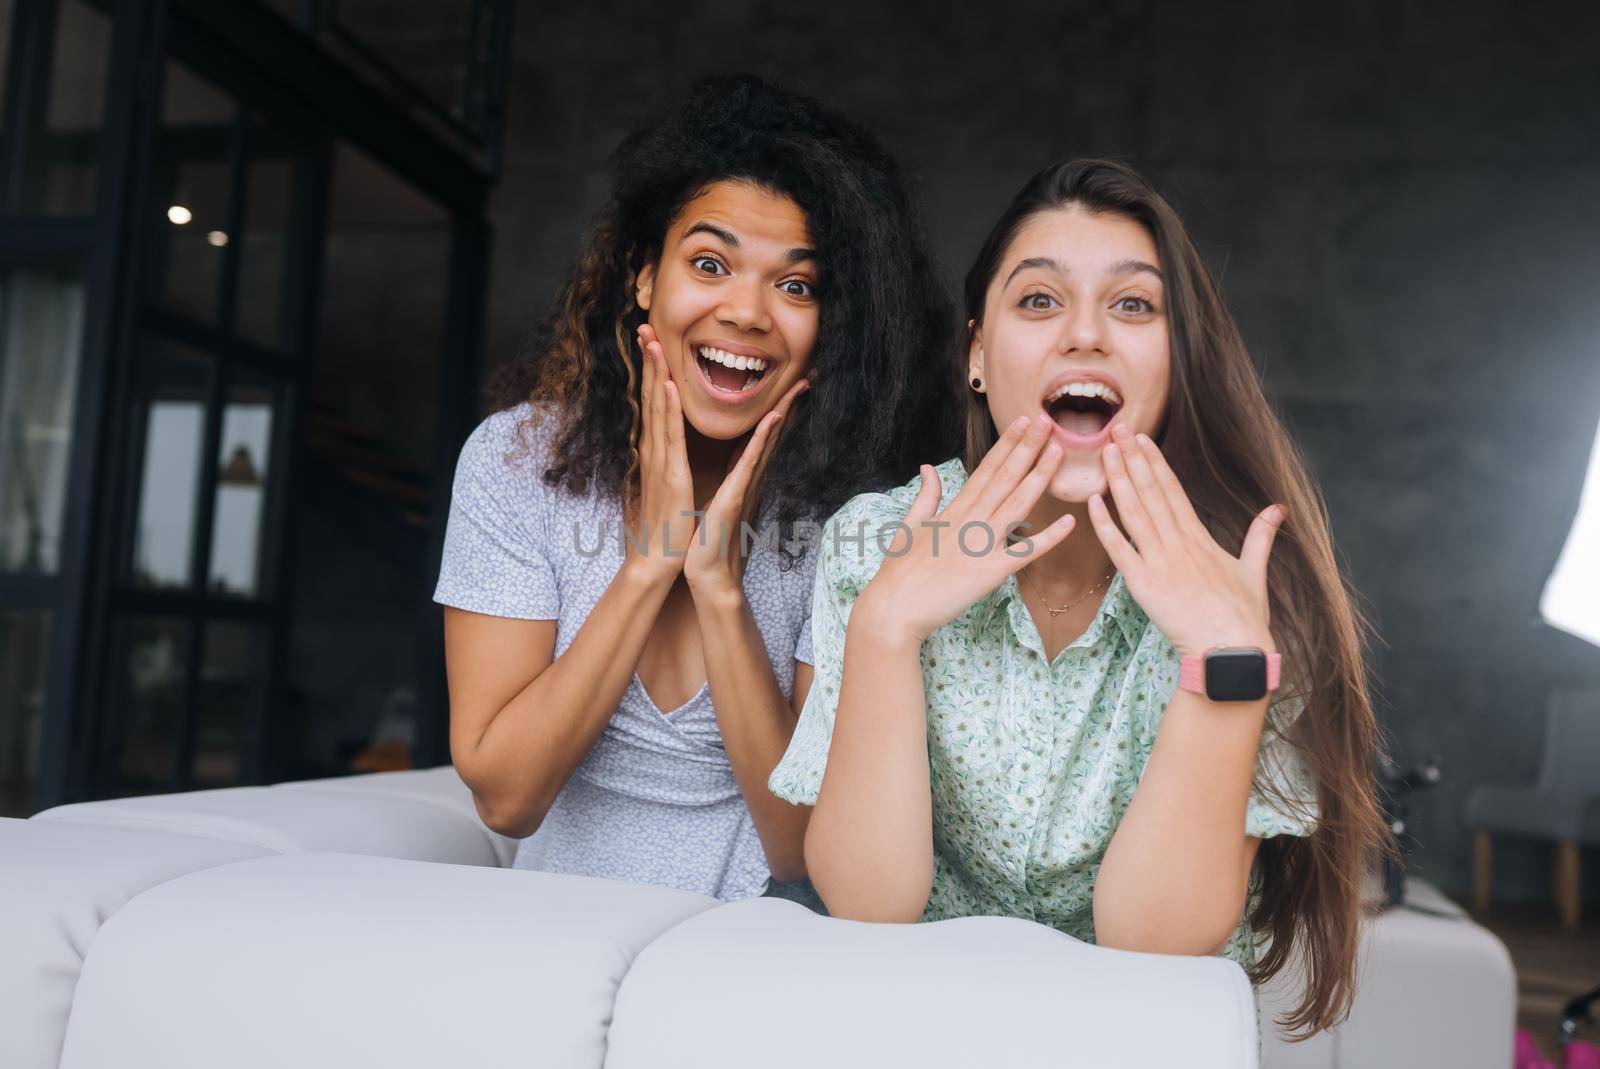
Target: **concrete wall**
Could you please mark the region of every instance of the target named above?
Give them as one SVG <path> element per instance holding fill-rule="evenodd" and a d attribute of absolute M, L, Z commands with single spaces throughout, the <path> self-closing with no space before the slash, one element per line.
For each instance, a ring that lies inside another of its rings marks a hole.
<path fill-rule="evenodd" d="M 1322 479 L 1351 579 L 1367 598 L 1387 644 L 1374 652 L 1380 710 L 1400 757 L 1442 756 L 1446 781 L 1416 804 L 1417 870 L 1459 895 L 1470 880 L 1470 840 L 1460 821 L 1464 795 L 1476 781 L 1532 779 L 1538 762 L 1545 694 L 1563 682 L 1600 681 L 1600 650 L 1538 623 L 1536 600 L 1573 515 L 1600 409 L 1600 20 L 1589 5 L 1554 5 L 1535 13 L 1507 3 L 1162 4 L 1127 2 L 812 5 L 612 2 L 522 6 L 517 16 L 505 176 L 495 201 L 489 361 L 507 358 L 575 253 L 582 222 L 605 192 L 604 155 L 660 96 L 711 70 L 751 69 L 834 102 L 879 132 L 922 183 L 947 273 L 959 279 L 994 216 L 1029 173 L 1063 155 L 1118 155 L 1156 177 L 1218 269 L 1268 384 Z M 1548 898 L 1548 858 L 1540 846 L 1505 844 L 1495 890 L 1504 898 Z M 1585 897 L 1600 902 L 1600 851 L 1589 851 Z"/>

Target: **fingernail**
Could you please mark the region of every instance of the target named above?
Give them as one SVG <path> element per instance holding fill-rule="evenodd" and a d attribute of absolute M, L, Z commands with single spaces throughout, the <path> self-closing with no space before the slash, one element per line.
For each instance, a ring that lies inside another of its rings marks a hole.
<path fill-rule="evenodd" d="M 1141 433 L 1136 436 L 1137 441 L 1142 445 L 1148 446 L 1153 445 L 1152 441 L 1146 434 Z"/>

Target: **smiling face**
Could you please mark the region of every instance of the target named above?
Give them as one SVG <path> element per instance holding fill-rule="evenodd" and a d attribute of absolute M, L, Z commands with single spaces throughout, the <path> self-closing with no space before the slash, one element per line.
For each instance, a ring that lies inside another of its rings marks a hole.
<path fill-rule="evenodd" d="M 1152 235 L 1135 220 L 1115 213 L 1090 213 L 1074 203 L 1035 214 L 1019 228 L 986 292 L 983 322 L 976 328 L 969 352 L 969 379 L 980 376 L 994 425 L 1003 428 L 1019 417 L 1047 411 L 1057 424 L 1054 433 L 1066 454 L 1047 491 L 1060 501 L 1085 502 L 1093 493 L 1109 493 L 1101 455 L 1115 421 L 1153 436 L 1166 410 L 1169 385 L 1169 336 L 1161 267 Z"/>
<path fill-rule="evenodd" d="M 803 210 L 791 199 L 750 182 L 726 180 L 713 183 L 685 205 L 667 231 L 659 261 L 641 270 L 635 295 L 660 341 L 674 382 L 679 387 L 686 422 L 705 437 L 727 441 L 748 432 L 810 368 L 818 331 L 818 268 Z"/>

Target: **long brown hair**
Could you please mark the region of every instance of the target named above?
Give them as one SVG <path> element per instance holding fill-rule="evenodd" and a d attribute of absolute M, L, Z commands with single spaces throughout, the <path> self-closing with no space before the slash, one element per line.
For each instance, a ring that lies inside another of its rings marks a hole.
<path fill-rule="evenodd" d="M 1306 980 L 1301 1003 L 1278 1024 L 1306 1032 L 1290 1039 L 1301 1040 L 1347 1019 L 1352 1002 L 1367 880 L 1384 856 L 1401 860 L 1378 799 L 1375 775 L 1380 732 L 1371 701 L 1366 657 L 1374 630 L 1336 558 L 1325 503 L 1300 453 L 1263 392 L 1260 378 L 1214 279 L 1172 207 L 1138 174 L 1119 162 L 1079 159 L 1056 164 L 1033 176 L 996 223 L 966 279 L 964 295 L 972 330 L 981 325 L 987 291 L 1019 227 L 1036 213 L 1074 204 L 1092 212 L 1113 212 L 1142 224 L 1156 242 L 1165 284 L 1171 361 L 1170 404 L 1154 438 L 1217 543 L 1238 555 L 1250 522 L 1271 502 L 1288 509 L 1269 560 L 1270 629 L 1286 663 L 1285 684 L 1274 700 L 1299 699 L 1306 703 L 1284 738 L 1304 756 L 1318 786 L 1318 824 L 1310 836 L 1279 835 L 1262 841 L 1255 865 L 1261 893 L 1249 920 L 1253 933 L 1270 935 L 1270 948 L 1248 972 L 1252 984 L 1264 983 L 1298 957 Z M 962 381 L 954 387 L 967 397 L 964 464 L 972 471 L 998 439 L 984 397 L 964 388 L 965 343 L 951 364 Z M 1295 811 L 1271 783 L 1261 783 L 1261 793 Z"/>

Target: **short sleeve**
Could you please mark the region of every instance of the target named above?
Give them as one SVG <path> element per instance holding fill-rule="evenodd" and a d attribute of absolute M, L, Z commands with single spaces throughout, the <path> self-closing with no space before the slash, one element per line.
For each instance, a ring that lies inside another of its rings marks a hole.
<path fill-rule="evenodd" d="M 439 576 L 433 601 L 478 613 L 521 619 L 558 619 L 560 602 L 554 569 L 546 551 L 549 499 L 540 477 L 540 448 L 511 456 L 518 446 L 517 427 L 519 408 L 492 414 L 475 429 L 461 449 L 455 473 Z"/>
<path fill-rule="evenodd" d="M 794 804 L 815 805 L 831 744 L 841 681 L 846 631 L 850 612 L 856 597 L 881 562 L 869 517 L 876 514 L 875 502 L 887 502 L 895 518 L 905 511 L 883 495 L 871 494 L 855 497 L 830 519 L 817 543 L 818 558 L 808 623 L 809 641 L 802 635 L 799 645 L 808 645 L 815 673 L 788 748 L 770 776 L 768 786 L 774 795 Z M 858 542 L 854 537 L 865 529 L 866 537 Z M 796 659 L 806 660 L 797 650 Z"/>
<path fill-rule="evenodd" d="M 1304 699 L 1296 694 L 1271 702 L 1259 752 L 1254 779 L 1246 810 L 1246 834 L 1264 838 L 1279 835 L 1308 836 L 1317 828 L 1319 809 L 1315 780 L 1305 759 L 1283 735 L 1304 709 Z M 1264 782 L 1275 788 L 1282 798 L 1272 797 L 1263 787 Z"/>
<path fill-rule="evenodd" d="M 794 657 L 796 661 L 815 665 L 812 629 L 814 586 L 813 582 L 813 590 L 811 595 L 806 598 L 804 614 L 800 624 L 797 636 Z"/>
<path fill-rule="evenodd" d="M 812 629 L 813 608 L 818 562 L 822 549 L 822 540 L 818 538 L 805 538 L 804 543 L 804 553 L 795 566 L 796 580 L 803 592 L 798 599 L 801 609 L 801 616 L 795 638 L 794 657 L 796 661 L 814 665 L 814 653 Z"/>

